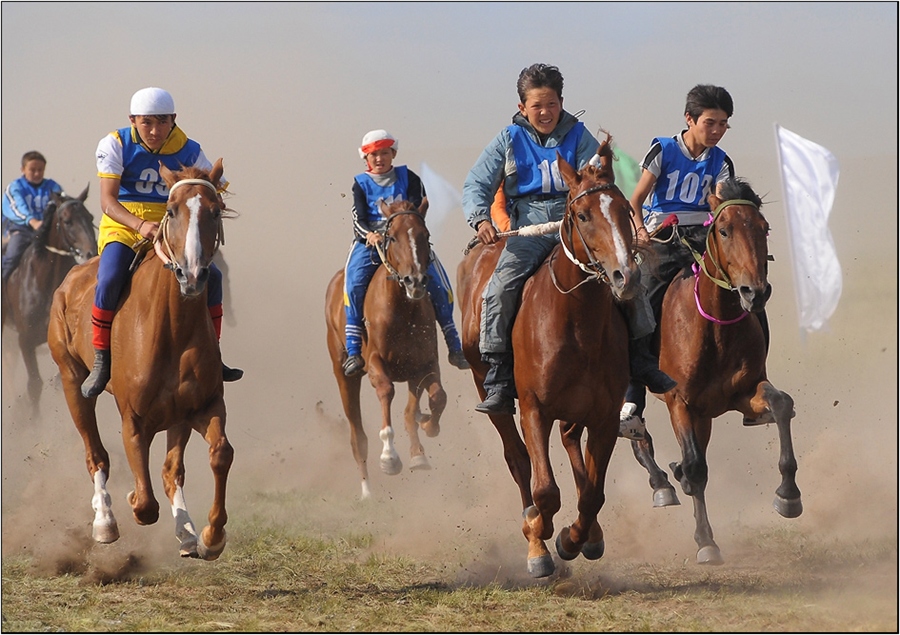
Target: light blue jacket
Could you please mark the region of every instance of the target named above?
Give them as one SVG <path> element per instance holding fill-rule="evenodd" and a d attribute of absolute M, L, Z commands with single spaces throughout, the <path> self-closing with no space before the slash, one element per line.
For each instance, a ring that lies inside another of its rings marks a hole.
<path fill-rule="evenodd" d="M 505 127 L 486 147 L 470 171 L 463 186 L 462 204 L 468 225 L 475 228 L 481 220 L 490 220 L 490 207 L 500 184 L 505 178 L 504 187 L 511 218 L 511 229 L 561 219 L 565 210 L 565 196 L 546 197 L 538 196 L 519 196 L 515 160 L 509 131 Z M 532 139 L 547 148 L 557 147 L 578 122 L 577 118 L 564 110 L 555 129 L 542 144 L 538 134 L 524 116 L 517 112 L 513 119 L 513 124 L 524 128 Z M 586 128 L 578 142 L 576 150 L 576 169 L 583 167 L 595 154 L 600 144 Z"/>
<path fill-rule="evenodd" d="M 42 220 L 44 212 L 48 206 L 53 192 L 62 193 L 62 187 L 51 179 L 46 178 L 38 185 L 31 184 L 23 175 L 10 183 L 4 192 L 2 202 L 2 213 L 5 221 L 20 226 L 26 226 L 31 219 Z"/>

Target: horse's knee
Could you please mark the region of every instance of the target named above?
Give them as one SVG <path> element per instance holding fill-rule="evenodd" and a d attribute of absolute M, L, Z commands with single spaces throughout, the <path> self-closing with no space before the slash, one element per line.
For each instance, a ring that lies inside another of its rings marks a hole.
<path fill-rule="evenodd" d="M 552 515 L 559 511 L 561 506 L 560 497 L 560 491 L 557 485 L 553 482 L 541 485 L 537 485 L 533 488 L 532 495 L 535 503 L 543 513 Z"/>
<path fill-rule="evenodd" d="M 159 518 L 159 505 L 157 500 L 152 497 L 140 501 L 133 490 L 127 497 L 129 505 L 131 506 L 135 520 L 139 525 L 150 525 L 156 523 Z"/>

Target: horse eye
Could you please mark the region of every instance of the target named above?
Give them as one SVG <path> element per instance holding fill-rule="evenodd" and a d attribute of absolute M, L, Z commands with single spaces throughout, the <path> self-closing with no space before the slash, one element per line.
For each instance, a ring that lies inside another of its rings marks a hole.
<path fill-rule="evenodd" d="M 727 238 L 728 234 L 726 230 L 724 229 L 720 229 L 719 232 L 722 237 Z"/>
<path fill-rule="evenodd" d="M 587 221 L 587 219 L 586 215 L 582 213 L 578 213 L 577 216 L 580 221 L 585 222 Z"/>
<path fill-rule="evenodd" d="M 173 218 L 174 216 L 174 212 L 171 208 L 167 208 L 166 210 L 166 214 L 169 218 Z"/>

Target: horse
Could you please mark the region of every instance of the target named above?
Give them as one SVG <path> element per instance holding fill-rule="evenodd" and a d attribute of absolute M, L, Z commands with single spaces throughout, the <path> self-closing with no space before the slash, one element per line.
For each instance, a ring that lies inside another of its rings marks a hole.
<path fill-rule="evenodd" d="M 419 426 L 430 437 L 436 437 L 440 430 L 440 418 L 446 406 L 447 396 L 441 384 L 434 311 L 426 290 L 426 276 L 431 250 L 425 220 L 428 203 L 425 198 L 418 209 L 408 201 L 396 201 L 388 205 L 381 203 L 380 212 L 387 219 L 379 252 L 383 266 L 378 268 L 368 287 L 364 307 L 366 322 L 362 352 L 369 379 L 381 404 L 382 424 L 379 435 L 383 445 L 379 468 L 389 476 L 402 472 L 402 462 L 394 446 L 391 407 L 395 393 L 394 382 L 408 382 L 408 400 L 404 412 L 404 423 L 410 438 L 410 470 L 429 470 L 430 465 L 418 435 Z M 362 426 L 360 402 L 361 375 L 346 377 L 341 366 L 346 359 L 344 328 L 346 320 L 343 298 L 344 272 L 342 268 L 332 278 L 327 288 L 325 309 L 328 348 L 346 416 L 350 424 L 351 447 L 360 472 L 362 500 L 370 499 L 367 463 L 368 441 Z M 429 414 L 425 416 L 420 409 L 420 399 L 424 391 L 428 392 Z"/>
<path fill-rule="evenodd" d="M 560 508 L 560 495 L 549 458 L 549 436 L 554 420 L 560 420 L 560 435 L 572 466 L 578 497 L 578 517 L 560 531 L 555 542 L 558 555 L 568 561 L 580 554 L 593 561 L 602 557 L 605 546 L 597 516 L 605 501 L 604 486 L 606 470 L 618 436 L 620 408 L 629 379 L 627 325 L 615 302 L 631 299 L 637 290 L 641 276 L 632 251 L 634 241 L 628 200 L 614 184 L 610 136 L 598 148 L 596 160 L 577 171 L 559 156 L 559 171 L 569 190 L 560 230 L 560 242 L 524 287 L 512 334 L 515 382 L 521 410 L 520 421 L 524 439 L 519 436 L 513 415 L 491 414 L 490 419 L 502 438 L 506 463 L 519 489 L 524 511 L 523 532 L 528 542 L 527 571 L 534 577 L 550 576 L 556 568 L 544 541 L 553 537 L 553 517 Z M 492 273 L 503 245 L 503 241 L 473 250 L 459 265 L 457 283 L 461 298 L 463 346 L 479 395 L 484 399 L 483 381 L 488 368 L 478 351 L 482 293 Z M 587 429 L 586 458 L 582 452 L 581 435 Z"/>
<path fill-rule="evenodd" d="M 210 263 L 222 239 L 222 219 L 230 214 L 221 208 L 216 188 L 224 169 L 220 158 L 208 172 L 192 166 L 173 172 L 160 163 L 159 175 L 168 188 L 167 209 L 153 243 L 153 251 L 136 268 L 124 292 L 111 328 L 112 359 L 111 378 L 105 390 L 114 396 L 122 421 L 122 438 L 136 487 L 126 496 L 137 525 L 155 524 L 159 516 L 159 504 L 152 491 L 148 463 L 151 442 L 157 433 L 166 430 L 167 450 L 162 476 L 164 490 L 170 502 L 181 556 L 215 560 L 225 548 L 227 515 L 225 507 L 226 481 L 234 453 L 225 433 L 226 414 L 220 351 L 206 302 L 206 286 Z M 95 489 L 91 504 L 95 511 L 92 535 L 99 544 L 117 541 L 119 532 L 107 487 L 110 470 L 110 458 L 100 439 L 95 410 L 97 397 L 83 398 L 80 387 L 91 369 L 93 358 L 91 310 L 99 258 L 74 268 L 54 294 L 49 327 L 50 352 L 59 368 L 68 408 L 85 445 L 87 468 Z M 192 428 L 207 440 L 215 490 L 207 526 L 198 534 L 187 510 L 184 494 L 184 453 Z"/>
<path fill-rule="evenodd" d="M 672 282 L 664 297 L 659 327 L 660 368 L 679 383 L 676 388 L 663 396 L 681 452 L 681 462 L 670 462 L 670 468 L 685 494 L 692 497 L 696 527 L 694 537 L 698 547 L 697 564 L 722 565 L 723 559 L 708 519 L 705 492 L 709 477 L 706 456 L 714 418 L 732 410 L 743 413 L 745 426 L 776 423 L 780 442 L 779 469 L 782 477 L 773 503 L 777 513 L 786 518 L 797 518 L 802 512 L 801 494 L 796 483 L 797 462 L 794 454 L 790 429 L 794 403 L 790 395 L 774 387 L 767 377 L 766 364 L 768 343 L 759 316 L 772 292 L 767 277 L 769 260 L 767 242 L 769 225 L 760 210 L 762 201 L 745 180 L 730 179 L 722 183 L 718 192 L 708 197 L 712 214 L 703 255 L 695 253 L 696 264 Z M 658 471 L 652 449 L 633 443 L 636 458 L 652 473 Z"/>
<path fill-rule="evenodd" d="M 84 205 L 89 189 L 88 185 L 79 196 L 74 198 L 54 192 L 43 217 L 43 222 L 33 241 L 24 252 L 20 262 L 3 287 L 2 326 L 6 325 L 8 314 L 18 334 L 18 342 L 28 375 L 27 391 L 33 408 L 38 408 L 43 386 L 35 350 L 46 341 L 53 293 L 74 266 L 85 262 L 97 254 L 97 244 L 92 215 Z"/>

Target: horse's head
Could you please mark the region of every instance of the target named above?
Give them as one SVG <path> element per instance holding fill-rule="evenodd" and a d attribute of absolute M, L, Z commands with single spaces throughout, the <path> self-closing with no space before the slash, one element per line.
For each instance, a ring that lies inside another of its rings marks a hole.
<path fill-rule="evenodd" d="M 167 267 L 173 271 L 180 286 L 181 293 L 186 296 L 197 296 L 204 290 L 209 274 L 209 266 L 221 242 L 223 210 L 216 185 L 220 181 L 223 171 L 222 159 L 220 157 L 209 172 L 195 167 L 184 168 L 179 171 L 171 171 L 160 161 L 160 174 L 169 189 L 166 213 L 157 232 L 155 248 Z"/>
<path fill-rule="evenodd" d="M 84 205 L 89 189 L 89 184 L 78 197 L 72 198 L 64 194 L 52 193 L 50 204 L 45 213 L 40 240 L 46 248 L 56 253 L 73 257 L 78 264 L 84 263 L 97 254 L 97 241 L 93 224 L 93 216 Z"/>
<path fill-rule="evenodd" d="M 387 220 L 381 250 L 381 257 L 391 276 L 396 278 L 405 291 L 408 298 L 412 300 L 420 300 L 426 296 L 427 272 L 431 258 L 430 235 L 425 224 L 425 216 L 428 206 L 427 197 L 417 209 L 410 201 L 396 201 L 389 205 L 381 201 L 380 210 Z"/>
<path fill-rule="evenodd" d="M 707 256 L 715 266 L 716 272 L 708 271 L 711 277 L 715 275 L 739 294 L 741 306 L 746 312 L 761 312 L 771 294 L 771 285 L 767 282 L 768 256 L 767 239 L 769 224 L 760 211 L 763 202 L 746 181 L 739 178 L 732 178 L 720 183 L 715 194 L 710 194 L 708 201 L 715 216 L 707 237 Z"/>
<path fill-rule="evenodd" d="M 635 293 L 640 280 L 640 272 L 634 259 L 632 230 L 629 201 L 615 185 L 611 162 L 613 158 L 609 134 L 607 139 L 600 144 L 596 156 L 578 172 L 560 156 L 558 161 L 561 175 L 569 190 L 566 211 L 562 226 L 563 246 L 582 269 L 599 275 L 607 281 L 615 297 L 621 300 L 630 299 Z"/>

